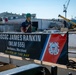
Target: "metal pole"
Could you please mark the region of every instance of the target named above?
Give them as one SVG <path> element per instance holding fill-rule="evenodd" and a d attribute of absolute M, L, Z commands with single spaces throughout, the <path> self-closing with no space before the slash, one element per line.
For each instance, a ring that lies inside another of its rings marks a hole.
<path fill-rule="evenodd" d="M 69 50 L 69 33 L 67 32 L 67 49 L 68 49 L 67 51 Z M 67 61 L 67 65 L 69 61 L 69 54 L 68 54 L 68 61 Z M 68 53 L 68 52 L 67 52 Z"/>
<path fill-rule="evenodd" d="M 65 13 L 65 18 L 67 18 L 67 9 Z"/>
<path fill-rule="evenodd" d="M 51 69 L 51 75 L 57 75 L 57 66 L 52 66 Z"/>
<path fill-rule="evenodd" d="M 41 32 L 42 30 L 42 26 L 43 22 L 42 24 L 42 18 L 41 21 Z"/>

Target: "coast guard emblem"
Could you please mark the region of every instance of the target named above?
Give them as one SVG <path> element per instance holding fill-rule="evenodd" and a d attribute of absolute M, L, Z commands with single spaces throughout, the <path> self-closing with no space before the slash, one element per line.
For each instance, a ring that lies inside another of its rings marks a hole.
<path fill-rule="evenodd" d="M 56 42 L 51 42 L 53 43 L 49 43 L 49 53 L 52 55 L 57 55 L 59 52 L 59 44 Z"/>

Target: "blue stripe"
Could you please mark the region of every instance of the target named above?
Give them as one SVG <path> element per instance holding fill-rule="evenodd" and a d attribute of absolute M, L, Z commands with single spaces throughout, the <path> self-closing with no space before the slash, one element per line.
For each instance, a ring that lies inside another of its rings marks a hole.
<path fill-rule="evenodd" d="M 40 60 L 41 60 L 44 53 L 44 51 L 46 47 L 48 40 L 50 36 L 48 33 L 46 40 L 43 48 L 40 56 Z"/>

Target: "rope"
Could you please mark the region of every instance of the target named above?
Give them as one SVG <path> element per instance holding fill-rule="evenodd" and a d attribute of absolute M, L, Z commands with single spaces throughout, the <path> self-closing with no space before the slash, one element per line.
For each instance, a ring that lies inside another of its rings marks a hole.
<path fill-rule="evenodd" d="M 73 60 L 69 60 L 68 65 L 67 63 L 67 68 L 71 68 L 76 69 L 76 62 Z"/>

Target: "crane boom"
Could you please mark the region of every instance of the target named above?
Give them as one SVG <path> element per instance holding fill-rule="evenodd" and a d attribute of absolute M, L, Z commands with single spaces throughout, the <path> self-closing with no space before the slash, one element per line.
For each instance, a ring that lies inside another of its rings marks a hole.
<path fill-rule="evenodd" d="M 66 10 L 68 8 L 70 1 L 71 0 L 69 0 L 67 4 Z"/>
<path fill-rule="evenodd" d="M 76 23 L 71 21 L 71 20 L 68 19 L 60 15 L 57 16 L 60 17 L 64 19 L 65 21 L 69 22 L 73 25 L 72 28 L 76 27 Z"/>

